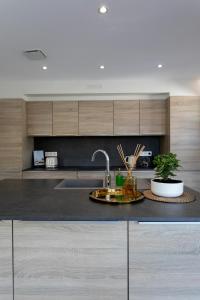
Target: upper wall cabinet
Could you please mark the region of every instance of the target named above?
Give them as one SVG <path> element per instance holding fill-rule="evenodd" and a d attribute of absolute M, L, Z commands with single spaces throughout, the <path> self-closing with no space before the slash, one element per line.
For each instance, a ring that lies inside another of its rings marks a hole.
<path fill-rule="evenodd" d="M 99 136 L 108 135 L 113 135 L 113 101 L 80 101 L 79 104 L 79 135 L 92 136 L 96 136 L 101 135 Z"/>
<path fill-rule="evenodd" d="M 53 102 L 53 135 L 56 136 L 63 136 L 78 135 L 78 101 L 55 101 L 57 102 Z"/>
<path fill-rule="evenodd" d="M 166 101 L 164 100 L 141 100 L 140 103 L 140 135 L 165 135 L 166 133 L 166 116 L 167 108 Z"/>
<path fill-rule="evenodd" d="M 137 101 L 114 101 L 114 135 L 139 135 L 139 101 L 135 100 Z"/>
<path fill-rule="evenodd" d="M 27 102 L 27 127 L 28 135 L 33 136 L 51 136 L 52 134 L 52 102 L 46 101 L 41 102 L 37 101 L 33 102 Z"/>

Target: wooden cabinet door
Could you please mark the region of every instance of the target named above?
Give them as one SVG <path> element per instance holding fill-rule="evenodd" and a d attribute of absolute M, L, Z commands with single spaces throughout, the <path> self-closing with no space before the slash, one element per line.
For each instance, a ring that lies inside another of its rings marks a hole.
<path fill-rule="evenodd" d="M 170 100 L 170 151 L 176 153 L 178 157 L 181 161 L 181 164 L 184 170 L 200 170 L 200 97 L 171 97 Z"/>
<path fill-rule="evenodd" d="M 79 135 L 91 136 L 102 135 L 113 135 L 113 101 L 80 101 L 79 104 Z"/>
<path fill-rule="evenodd" d="M 129 228 L 129 265 L 130 263 L 129 276 L 130 300 L 189 300 L 198 300 L 200 293 L 200 241 L 200 224 L 184 224 L 178 223 L 158 224 L 136 224 L 130 221 Z"/>
<path fill-rule="evenodd" d="M 166 133 L 166 123 L 167 105 L 165 100 L 141 100 L 140 103 L 140 135 L 165 135 Z"/>
<path fill-rule="evenodd" d="M 52 134 L 52 102 L 46 101 L 36 101 L 34 102 L 27 102 L 27 129 L 28 135 L 33 136 L 51 136 Z"/>
<path fill-rule="evenodd" d="M 13 290 L 12 263 L 12 221 L 0 221 L 0 300 L 12 300 L 13 298 Z"/>
<path fill-rule="evenodd" d="M 127 299 L 127 230 L 126 222 L 30 222 L 22 222 L 14 221 L 14 269 L 15 291 L 15 300 L 85 300 L 108 300 L 115 299 L 122 300 Z"/>
<path fill-rule="evenodd" d="M 56 101 L 54 102 L 53 103 L 53 135 L 56 136 L 69 136 L 78 135 L 78 101 Z"/>
<path fill-rule="evenodd" d="M 136 101 L 114 101 L 114 135 L 139 135 L 139 101 L 135 100 Z"/>
<path fill-rule="evenodd" d="M 51 171 L 45 170 L 41 171 L 33 170 L 27 170 L 22 172 L 22 178 L 25 179 L 77 179 L 77 171 L 64 171 L 58 170 L 60 171 L 53 171 L 53 173 L 51 169 Z"/>
<path fill-rule="evenodd" d="M 12 172 L 21 171 L 22 167 L 22 125 L 23 121 L 22 110 L 22 100 L 1 100 L 0 103 L 0 170 L 5 171 Z"/>

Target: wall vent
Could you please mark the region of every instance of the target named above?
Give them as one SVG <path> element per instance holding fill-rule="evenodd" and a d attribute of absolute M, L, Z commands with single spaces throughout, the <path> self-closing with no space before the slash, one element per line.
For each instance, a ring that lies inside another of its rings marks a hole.
<path fill-rule="evenodd" d="M 46 58 L 48 56 L 41 50 L 35 49 L 33 50 L 27 50 L 23 52 L 26 57 L 31 60 L 42 60 Z"/>

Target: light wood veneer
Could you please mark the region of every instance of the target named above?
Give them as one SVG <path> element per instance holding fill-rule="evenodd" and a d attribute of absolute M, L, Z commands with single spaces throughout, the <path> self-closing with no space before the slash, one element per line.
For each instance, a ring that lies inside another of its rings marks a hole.
<path fill-rule="evenodd" d="M 0 221 L 0 300 L 13 300 L 13 288 L 12 283 L 13 278 L 12 275 L 12 221 Z"/>
<path fill-rule="evenodd" d="M 113 135 L 113 101 L 80 101 L 79 104 L 79 135 L 91 136 L 91 135 L 95 136 L 100 135 Z"/>
<path fill-rule="evenodd" d="M 23 171 L 22 176 L 23 179 L 76 179 L 77 177 L 77 172 L 75 171 L 52 171 L 47 170 L 45 171 L 38 171 L 26 170 L 28 171 Z"/>
<path fill-rule="evenodd" d="M 48 101 L 34 101 L 32 102 L 27 102 L 27 127 L 28 135 L 33 136 L 51 136 L 52 134 L 52 102 Z"/>
<path fill-rule="evenodd" d="M 199 280 L 200 276 L 200 253 L 199 249 L 200 231 L 200 224 L 139 224 L 130 221 L 129 228 L 129 239 L 130 251 L 129 255 L 130 271 L 130 280 L 129 284 L 130 290 L 130 300 L 162 300 L 166 299 L 175 300 L 198 300 L 200 292 Z"/>
<path fill-rule="evenodd" d="M 127 254 L 126 247 L 127 245 L 126 222 L 18 222 L 14 221 L 14 228 L 15 290 L 15 300 L 87 300 L 93 299 L 104 300 L 116 299 L 121 300 L 127 299 Z"/>
<path fill-rule="evenodd" d="M 31 163 L 32 152 L 33 144 L 33 140 L 27 137 L 26 132 L 26 125 L 25 102 L 21 99 L 5 99 L 7 100 L 0 99 L 0 170 L 1 174 L 16 174 L 18 171 L 18 174 L 23 170 L 21 169 L 30 167 Z"/>
<path fill-rule="evenodd" d="M 165 135 L 166 133 L 166 115 L 167 105 L 165 100 L 141 100 L 140 103 L 140 135 Z"/>
<path fill-rule="evenodd" d="M 63 136 L 78 135 L 78 101 L 54 101 L 53 104 L 53 135 L 56 136 Z"/>
<path fill-rule="evenodd" d="M 139 101 L 135 100 L 136 101 L 114 101 L 114 135 L 139 135 Z"/>
<path fill-rule="evenodd" d="M 170 151 L 176 153 L 178 157 L 181 161 L 181 164 L 184 170 L 200 170 L 200 97 L 171 97 L 170 100 Z"/>

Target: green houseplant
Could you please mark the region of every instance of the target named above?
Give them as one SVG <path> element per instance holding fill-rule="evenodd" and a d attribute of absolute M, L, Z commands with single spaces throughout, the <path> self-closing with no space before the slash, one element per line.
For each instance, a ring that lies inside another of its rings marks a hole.
<path fill-rule="evenodd" d="M 172 153 L 166 153 L 168 154 L 164 154 L 158 155 L 154 158 L 153 163 L 155 167 L 155 178 L 151 180 L 151 191 L 155 194 L 159 196 L 168 197 L 176 197 L 180 196 L 183 192 L 183 183 L 181 180 L 177 180 L 170 178 L 176 176 L 175 171 L 177 171 L 180 166 L 180 160 L 178 160 L 176 154 Z"/>

